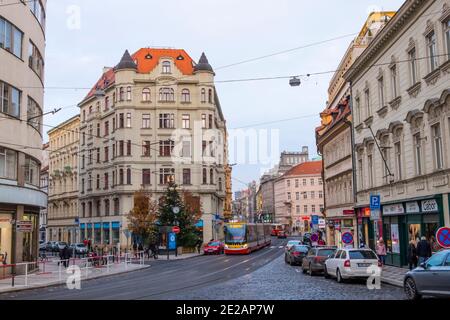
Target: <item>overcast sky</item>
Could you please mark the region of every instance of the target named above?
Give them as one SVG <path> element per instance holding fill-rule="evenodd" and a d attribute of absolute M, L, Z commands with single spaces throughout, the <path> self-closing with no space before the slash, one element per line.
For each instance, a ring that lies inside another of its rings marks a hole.
<path fill-rule="evenodd" d="M 302 0 L 125 0 L 48 0 L 47 9 L 46 85 L 45 105 L 47 110 L 56 107 L 75 105 L 85 96 L 88 90 L 54 90 L 52 86 L 79 88 L 91 87 L 98 79 L 104 66 L 115 66 L 126 48 L 135 53 L 141 47 L 163 47 L 184 48 L 196 62 L 204 50 L 214 69 L 237 62 L 345 35 L 358 33 L 370 12 L 376 10 L 397 10 L 404 0 L 347 0 L 343 1 L 329 0 L 312 1 Z M 279 146 L 274 158 L 278 158 L 281 150 L 299 151 L 302 145 L 309 146 L 311 157 L 317 156 L 314 129 L 320 122 L 318 114 L 324 109 L 327 98 L 327 89 L 332 73 L 320 76 L 311 77 L 299 87 L 291 88 L 287 80 L 254 81 L 237 83 L 220 83 L 216 85 L 228 128 L 232 129 L 266 122 L 305 116 L 305 118 L 253 127 L 257 129 L 278 130 Z M 216 80 L 284 76 L 334 70 L 338 65 L 352 37 L 342 39 L 252 62 L 216 70 Z M 266 164 L 240 164 L 233 169 L 233 190 L 243 189 L 244 185 L 237 181 L 248 182 L 258 179 Z M 45 124 L 55 125 L 78 113 L 78 107 L 64 108 L 57 115 L 45 117 Z M 81 14 L 79 23 L 73 19 L 73 14 L 79 9 Z"/>

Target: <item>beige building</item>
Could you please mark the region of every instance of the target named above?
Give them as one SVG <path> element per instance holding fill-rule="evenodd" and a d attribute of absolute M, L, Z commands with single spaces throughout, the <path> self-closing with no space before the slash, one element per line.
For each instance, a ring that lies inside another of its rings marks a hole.
<path fill-rule="evenodd" d="M 15 263 L 36 260 L 38 254 L 39 220 L 40 209 L 46 207 L 46 194 L 40 190 L 40 170 L 42 159 L 42 114 L 44 94 L 43 85 L 44 81 L 45 25 L 45 11 L 46 1 L 28 1 L 21 4 L 14 0 L 6 0 L 2 2 L 0 21 L 0 155 L 0 259 L 9 263 Z"/>
<path fill-rule="evenodd" d="M 78 187 L 79 135 L 80 117 L 77 115 L 59 125 L 48 132 L 49 140 L 49 181 L 47 231 L 47 239 L 50 241 L 63 241 L 69 243 L 74 243 L 79 241 L 77 220 L 78 216 Z"/>
<path fill-rule="evenodd" d="M 298 164 L 289 170 L 283 175 L 275 180 L 274 187 L 275 219 L 275 223 L 283 224 L 287 228 L 292 231 L 307 232 L 311 230 L 310 225 L 312 221 L 312 216 L 322 216 L 323 204 L 323 184 L 321 175 L 322 169 L 322 161 L 311 161 Z"/>
<path fill-rule="evenodd" d="M 100 79 L 91 91 L 79 105 L 81 114 L 80 135 L 80 158 L 79 193 L 80 239 L 89 238 L 95 244 L 132 244 L 125 236 L 128 225 L 126 216 L 133 208 L 133 193 L 142 188 L 153 193 L 154 198 L 159 198 L 166 190 L 168 181 L 172 179 L 184 190 L 190 191 L 201 198 L 203 215 L 197 226 L 203 228 L 204 241 L 208 240 L 221 234 L 218 229 L 222 223 L 215 218 L 223 217 L 225 195 L 225 167 L 227 163 L 225 121 L 214 84 L 215 74 L 204 53 L 197 64 L 184 50 L 143 48 L 131 55 L 126 51 L 118 65 L 113 68 L 105 68 Z"/>
<path fill-rule="evenodd" d="M 376 35 L 369 46 L 354 63 L 352 69 L 346 73 L 345 78 L 352 82 L 357 178 L 356 182 L 358 223 L 363 241 L 373 247 L 377 238 L 382 237 L 386 240 L 388 252 L 387 263 L 397 265 L 405 265 L 408 242 L 424 235 L 432 242 L 438 228 L 445 225 L 450 226 L 449 204 L 450 142 L 450 5 L 448 0 L 407 0 L 384 29 Z M 381 195 L 381 215 L 369 209 L 370 194 Z"/>
<path fill-rule="evenodd" d="M 349 83 L 345 81 L 343 76 L 357 58 L 370 43 L 373 38 L 386 24 L 396 12 L 375 12 L 370 14 L 365 24 L 356 38 L 350 45 L 342 59 L 330 83 L 328 91 L 328 101 L 326 109 L 321 114 L 321 126 L 316 129 L 316 140 L 319 152 L 323 156 L 324 165 L 323 169 L 325 210 L 327 243 L 333 245 L 343 246 L 342 239 L 342 233 L 351 232 L 356 238 L 357 232 L 356 228 L 357 222 L 353 207 L 354 203 L 353 180 L 352 138 L 352 116 L 349 102 L 350 90 Z"/>

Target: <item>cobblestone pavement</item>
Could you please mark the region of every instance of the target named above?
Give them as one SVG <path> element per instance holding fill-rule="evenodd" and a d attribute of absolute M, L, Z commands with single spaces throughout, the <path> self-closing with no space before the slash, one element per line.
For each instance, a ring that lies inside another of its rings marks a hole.
<path fill-rule="evenodd" d="M 322 276 L 318 275 L 311 277 L 302 273 L 301 268 L 297 266 L 293 267 L 284 263 L 283 255 L 252 273 L 237 278 L 226 282 L 197 289 L 186 290 L 169 296 L 159 297 L 161 299 L 182 300 L 186 299 L 201 300 L 311 300 L 404 300 L 405 296 L 402 289 L 381 283 L 381 290 L 369 290 L 366 285 L 365 281 L 351 281 L 346 283 L 340 284 L 333 279 L 326 279 Z"/>

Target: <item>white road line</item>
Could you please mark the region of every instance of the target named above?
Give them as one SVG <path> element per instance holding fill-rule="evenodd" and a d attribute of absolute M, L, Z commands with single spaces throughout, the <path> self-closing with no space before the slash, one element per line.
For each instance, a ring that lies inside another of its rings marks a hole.
<path fill-rule="evenodd" d="M 271 246 L 270 249 L 274 249 L 275 247 L 276 246 Z"/>
<path fill-rule="evenodd" d="M 246 268 L 246 271 L 248 271 L 252 268 Z"/>
<path fill-rule="evenodd" d="M 281 249 L 285 246 L 279 246 L 279 249 Z"/>

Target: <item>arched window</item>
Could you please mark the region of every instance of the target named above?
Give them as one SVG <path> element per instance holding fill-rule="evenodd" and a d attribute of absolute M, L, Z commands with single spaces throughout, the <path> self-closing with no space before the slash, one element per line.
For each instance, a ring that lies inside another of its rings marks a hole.
<path fill-rule="evenodd" d="M 170 74 L 171 72 L 171 63 L 168 61 L 164 61 L 162 64 L 162 73 L 166 74 Z"/>
<path fill-rule="evenodd" d="M 170 88 L 161 88 L 159 92 L 159 100 L 162 101 L 168 101 L 173 102 L 174 100 L 174 89 Z"/>
<path fill-rule="evenodd" d="M 186 103 L 189 102 L 190 102 L 190 91 L 187 89 L 183 89 L 181 93 L 181 101 Z"/>
<path fill-rule="evenodd" d="M 213 169 L 210 169 L 210 184 L 214 184 L 214 174 Z"/>
<path fill-rule="evenodd" d="M 130 101 L 132 100 L 132 90 L 130 86 L 128 87 L 127 88 L 127 100 Z"/>
<path fill-rule="evenodd" d="M 212 103 L 212 89 L 209 89 L 208 94 L 208 102 L 211 103 Z"/>
<path fill-rule="evenodd" d="M 105 111 L 109 110 L 109 96 L 106 96 L 105 99 Z"/>
<path fill-rule="evenodd" d="M 129 168 L 127 168 L 127 184 L 130 185 L 131 183 L 131 169 Z"/>
<path fill-rule="evenodd" d="M 151 92 L 149 88 L 144 88 L 142 92 L 142 101 L 151 101 Z"/>
<path fill-rule="evenodd" d="M 123 101 L 124 99 L 124 88 L 122 87 L 120 87 L 119 92 L 119 101 Z"/>
<path fill-rule="evenodd" d="M 205 168 L 203 168 L 202 175 L 202 182 L 203 184 L 207 184 L 207 169 Z"/>
<path fill-rule="evenodd" d="M 206 91 L 203 87 L 201 90 L 201 101 L 202 103 L 206 103 Z"/>

